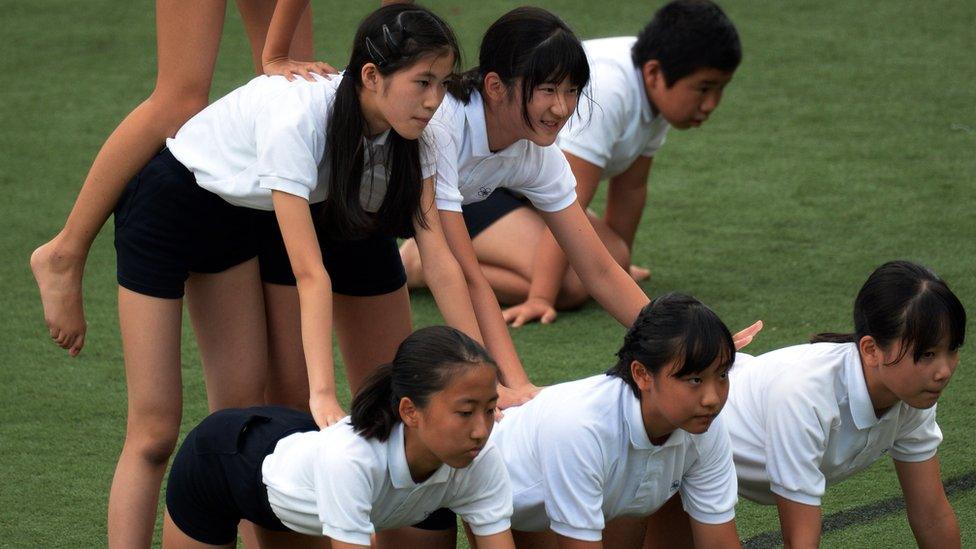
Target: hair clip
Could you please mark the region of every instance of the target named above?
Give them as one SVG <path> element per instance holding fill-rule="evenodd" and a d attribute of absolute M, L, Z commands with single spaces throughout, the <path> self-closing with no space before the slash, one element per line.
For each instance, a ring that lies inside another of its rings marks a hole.
<path fill-rule="evenodd" d="M 385 24 L 381 26 L 385 42 L 389 50 L 393 50 L 399 47 L 398 42 L 394 39 L 390 30 L 388 26 Z"/>
<path fill-rule="evenodd" d="M 365 40 L 367 52 L 377 66 L 382 67 L 387 64 L 387 60 L 385 56 L 382 55 L 378 49 L 373 43 L 368 36 Z"/>

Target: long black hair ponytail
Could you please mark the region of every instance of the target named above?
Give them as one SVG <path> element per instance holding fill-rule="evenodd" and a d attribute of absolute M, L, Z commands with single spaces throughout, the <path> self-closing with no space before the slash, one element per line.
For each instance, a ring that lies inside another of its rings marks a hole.
<path fill-rule="evenodd" d="M 370 376 L 352 402 L 351 423 L 356 432 L 365 438 L 373 438 L 383 441 L 388 439 L 393 428 L 401 419 L 399 415 L 399 401 L 406 396 L 419 408 L 424 408 L 433 394 L 444 389 L 455 375 L 464 369 L 487 365 L 497 370 L 497 366 L 483 346 L 456 329 L 444 326 L 434 326 L 417 330 L 400 344 L 393 362 L 379 367 Z"/>
<path fill-rule="evenodd" d="M 902 354 L 912 348 L 914 361 L 918 362 L 926 351 L 945 341 L 951 351 L 963 345 L 965 335 L 966 313 L 962 304 L 941 278 L 928 268 L 910 261 L 891 261 L 877 268 L 869 277 L 860 290 L 855 300 L 853 313 L 854 333 L 822 333 L 811 337 L 811 343 L 825 342 L 844 343 L 860 341 L 864 336 L 871 336 L 885 351 L 896 341 L 902 341 Z"/>
<path fill-rule="evenodd" d="M 460 52 L 455 35 L 446 22 L 432 12 L 418 5 L 394 4 L 375 10 L 362 21 L 355 36 L 350 59 L 336 93 L 328 124 L 326 143 L 331 179 L 328 198 L 318 206 L 315 217 L 321 232 L 329 237 L 342 239 L 361 238 L 373 233 L 404 237 L 412 235 L 414 220 L 425 226 L 420 208 L 421 187 L 421 161 L 418 141 L 406 139 L 391 130 L 387 139 L 387 154 L 384 165 L 387 176 L 387 187 L 384 199 L 375 216 L 368 214 L 362 206 L 360 197 L 365 155 L 373 153 L 365 143 L 367 128 L 359 99 L 362 67 L 369 62 L 375 64 L 380 74 L 386 76 L 409 67 L 426 55 L 453 55 L 456 69 L 460 62 Z"/>

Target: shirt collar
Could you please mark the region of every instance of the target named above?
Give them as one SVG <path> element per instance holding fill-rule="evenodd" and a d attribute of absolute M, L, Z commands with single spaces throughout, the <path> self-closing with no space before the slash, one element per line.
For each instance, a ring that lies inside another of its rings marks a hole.
<path fill-rule="evenodd" d="M 641 118 L 643 123 L 649 123 L 654 119 L 654 115 L 652 107 L 644 85 L 643 77 L 640 68 L 635 67 L 633 73 L 635 82 L 641 102 Z"/>
<path fill-rule="evenodd" d="M 487 157 L 495 155 L 503 157 L 517 157 L 522 155 L 526 146 L 527 140 L 519 140 L 502 150 L 494 153 L 490 150 L 488 140 L 483 100 L 479 92 L 472 90 L 468 104 L 464 105 L 464 110 L 466 122 L 465 127 L 468 139 L 472 146 L 471 151 L 473 156 L 480 157 Z"/>
<path fill-rule="evenodd" d="M 664 444 L 656 445 L 651 442 L 644 425 L 640 407 L 640 400 L 634 396 L 631 387 L 625 383 L 625 419 L 629 435 L 631 446 L 638 450 L 650 450 L 655 451 L 682 443 L 687 433 L 680 429 L 676 429 L 668 438 Z"/>
<path fill-rule="evenodd" d="M 447 482 L 450 472 L 450 467 L 446 464 L 442 464 L 428 479 L 421 483 L 414 482 L 410 473 L 406 458 L 404 439 L 404 426 L 402 422 L 397 422 L 390 435 L 387 446 L 387 457 L 389 474 L 393 487 L 397 489 L 404 489 L 416 487 L 425 484 L 438 484 Z"/>
<path fill-rule="evenodd" d="M 380 147 L 384 146 L 386 142 L 391 130 L 387 128 L 387 130 L 383 132 L 374 138 L 365 140 L 374 147 Z"/>
<path fill-rule="evenodd" d="M 866 384 L 860 358 L 856 345 L 851 344 L 845 360 L 845 374 L 850 411 L 856 427 L 860 430 L 867 429 L 874 426 L 880 421 L 875 413 Z"/>

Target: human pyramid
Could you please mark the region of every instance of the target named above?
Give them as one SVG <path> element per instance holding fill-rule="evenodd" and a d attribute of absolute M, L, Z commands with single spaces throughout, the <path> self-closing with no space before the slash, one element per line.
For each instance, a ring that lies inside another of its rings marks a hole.
<path fill-rule="evenodd" d="M 455 547 L 460 523 L 473 548 L 738 547 L 734 508 L 739 497 L 777 507 L 786 546 L 815 547 L 821 536 L 821 500 L 828 488 L 890 454 L 903 491 L 915 540 L 922 547 L 960 547 L 960 529 L 941 482 L 935 405 L 957 367 L 966 324 L 965 308 L 943 280 L 923 265 L 893 260 L 872 271 L 853 302 L 853 329 L 754 357 L 740 352 L 761 329 L 761 321 L 733 335 L 714 312 L 692 296 L 670 293 L 650 300 L 638 284 L 651 274 L 630 260 L 654 156 L 670 130 L 701 126 L 716 109 L 742 58 L 737 30 L 711 0 L 675 0 L 660 8 L 637 35 L 581 41 L 557 15 L 527 6 L 505 13 L 485 31 L 476 68 L 461 72 L 458 41 L 444 19 L 418 4 L 387 2 L 360 22 L 343 74 L 312 58 L 308 0 L 239 1 L 259 76 L 207 106 L 224 2 L 194 5 L 190 14 L 157 2 L 160 63 L 156 91 L 124 120 L 100 151 L 63 231 L 30 258 L 53 340 L 75 357 L 85 344 L 80 274 L 96 232 L 114 211 L 120 315 L 129 403 L 126 438 L 109 497 L 108 540 L 110 547 L 150 546 L 161 484 L 178 439 L 181 416 L 180 337 L 184 296 L 198 340 L 212 414 L 191 431 L 175 454 L 165 492 L 164 548 L 234 546 L 239 535 L 255 547 Z M 613 368 L 594 376 L 542 388 L 533 385 L 520 361 L 506 324 L 548 323 L 592 297 L 627 329 Z M 412 331 L 408 288 L 429 287 L 446 325 Z M 342 353 L 353 400 L 348 416 L 337 401 L 332 333 Z M 603 178 L 611 188 L 603 217 L 586 210 Z"/>

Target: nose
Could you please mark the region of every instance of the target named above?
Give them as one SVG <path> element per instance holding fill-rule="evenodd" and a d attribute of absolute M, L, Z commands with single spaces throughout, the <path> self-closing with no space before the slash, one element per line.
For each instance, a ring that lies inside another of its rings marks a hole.
<path fill-rule="evenodd" d="M 553 115 L 561 119 L 568 117 L 571 111 L 570 102 L 565 93 L 557 93 L 551 109 L 550 109 Z"/>
<path fill-rule="evenodd" d="M 953 374 L 957 365 L 957 357 L 949 357 L 939 362 L 935 372 L 934 380 L 940 383 L 946 382 Z"/>
<path fill-rule="evenodd" d="M 720 103 L 722 95 L 721 90 L 713 90 L 707 93 L 700 107 L 701 112 L 707 115 L 714 111 Z"/>
<path fill-rule="evenodd" d="M 472 429 L 471 436 L 472 440 L 481 441 L 487 439 L 490 433 L 493 421 L 492 417 L 486 414 L 481 414 L 475 421 Z"/>
<path fill-rule="evenodd" d="M 442 101 L 446 92 L 445 88 L 438 86 L 431 86 L 423 101 L 423 107 L 432 112 L 436 110 Z"/>

